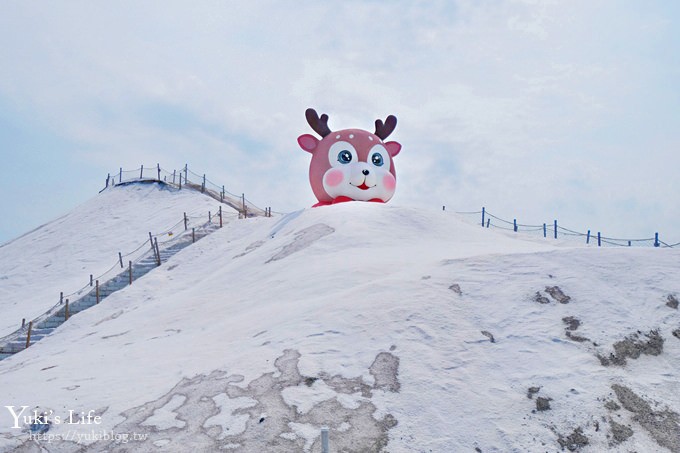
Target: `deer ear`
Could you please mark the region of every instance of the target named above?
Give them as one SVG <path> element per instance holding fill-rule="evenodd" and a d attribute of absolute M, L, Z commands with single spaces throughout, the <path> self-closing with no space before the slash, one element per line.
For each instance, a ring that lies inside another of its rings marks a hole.
<path fill-rule="evenodd" d="M 393 141 L 392 141 L 384 143 L 384 144 L 388 151 L 391 157 L 395 157 L 400 152 L 401 148 L 401 144 L 397 142 Z"/>
<path fill-rule="evenodd" d="M 305 134 L 298 137 L 297 141 L 301 148 L 306 151 L 311 153 L 318 146 L 319 140 L 315 137 L 309 134 Z"/>

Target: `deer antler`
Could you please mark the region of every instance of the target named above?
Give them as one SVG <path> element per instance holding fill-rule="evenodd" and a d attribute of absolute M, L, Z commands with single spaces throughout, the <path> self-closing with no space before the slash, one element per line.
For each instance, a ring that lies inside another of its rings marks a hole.
<path fill-rule="evenodd" d="M 393 132 L 396 127 L 397 122 L 397 118 L 393 115 L 389 115 L 386 119 L 384 124 L 379 118 L 375 122 L 375 135 L 384 140 Z"/>
<path fill-rule="evenodd" d="M 331 131 L 327 124 L 328 119 L 328 115 L 322 114 L 320 118 L 316 112 L 313 108 L 308 108 L 305 113 L 307 121 L 313 130 L 319 134 L 323 138 L 330 134 Z"/>

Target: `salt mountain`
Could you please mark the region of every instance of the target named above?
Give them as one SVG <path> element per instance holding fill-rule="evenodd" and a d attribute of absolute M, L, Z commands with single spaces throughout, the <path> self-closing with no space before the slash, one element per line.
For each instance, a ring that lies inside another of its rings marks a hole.
<path fill-rule="evenodd" d="M 680 314 L 676 306 L 680 287 L 679 251 L 673 249 L 588 247 L 484 229 L 447 212 L 356 202 L 299 211 L 271 218 L 225 218 L 224 227 L 182 251 L 134 283 L 79 314 L 28 349 L 0 362 L 0 451 L 36 452 L 119 451 L 169 451 L 320 452 L 320 427 L 329 427 L 331 452 L 548 452 L 564 450 L 629 452 L 680 451 Z M 163 230 L 187 210 L 216 210 L 215 201 L 195 192 L 135 184 L 107 190 L 73 212 L 0 248 L 0 317 L 4 334 L 16 327 L 17 319 L 41 313 L 54 304 L 55 294 L 83 284 L 83 274 L 104 271 L 120 250 L 127 251 L 151 230 Z M 14 419 L 6 406 L 46 412 L 53 422 L 41 440 L 28 440 L 27 426 L 13 429 Z"/>

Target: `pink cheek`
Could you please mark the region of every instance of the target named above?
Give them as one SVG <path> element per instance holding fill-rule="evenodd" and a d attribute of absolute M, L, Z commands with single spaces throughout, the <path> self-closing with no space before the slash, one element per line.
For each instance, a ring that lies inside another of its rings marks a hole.
<path fill-rule="evenodd" d="M 387 173 L 383 178 L 383 185 L 387 190 L 391 191 L 395 190 L 396 186 L 396 179 L 391 173 Z"/>
<path fill-rule="evenodd" d="M 324 177 L 326 185 L 330 187 L 335 187 L 339 185 L 343 182 L 344 178 L 343 171 L 336 169 L 332 169 L 326 173 L 325 177 Z"/>

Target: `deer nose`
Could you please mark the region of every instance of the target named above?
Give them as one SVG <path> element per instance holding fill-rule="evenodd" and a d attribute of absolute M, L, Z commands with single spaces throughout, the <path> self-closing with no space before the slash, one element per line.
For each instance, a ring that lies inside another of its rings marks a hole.
<path fill-rule="evenodd" d="M 363 175 L 367 176 L 370 173 L 369 170 L 365 169 L 363 170 L 362 171 Z"/>

